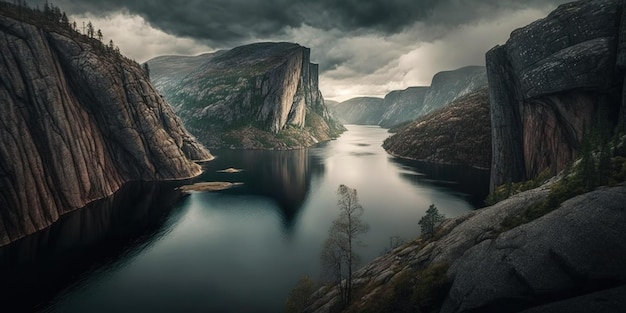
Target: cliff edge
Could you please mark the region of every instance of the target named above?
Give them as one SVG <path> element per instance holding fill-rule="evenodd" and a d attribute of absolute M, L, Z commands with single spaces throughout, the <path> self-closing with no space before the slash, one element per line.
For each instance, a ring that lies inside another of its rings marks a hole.
<path fill-rule="evenodd" d="M 24 8 L 20 9 L 7 3 L 0 3 L 0 137 L 2 141 L 0 148 L 0 246 L 47 227 L 65 213 L 84 206 L 91 201 L 111 195 L 126 182 L 134 180 L 167 180 L 188 178 L 201 174 L 201 168 L 193 160 L 208 160 L 212 157 L 185 129 L 168 104 L 161 98 L 137 63 L 125 58 L 99 41 L 76 33 L 70 26 L 57 20 L 52 21 L 41 12 Z"/>
<path fill-rule="evenodd" d="M 190 63 L 200 63 L 200 66 L 180 66 L 178 70 L 165 71 L 162 57 L 147 61 L 152 69 L 155 84 L 172 105 L 187 127 L 201 142 L 210 147 L 219 147 L 253 149 L 287 149 L 304 147 L 335 138 L 345 129 L 331 118 L 319 88 L 318 65 L 310 62 L 310 49 L 293 43 L 276 43 L 266 42 L 237 47 L 231 50 L 193 57 L 169 57 L 167 62 Z M 203 58 L 202 62 L 197 62 L 197 58 Z"/>
<path fill-rule="evenodd" d="M 564 169 L 577 155 L 583 136 L 600 127 L 596 121 L 605 121 L 609 128 L 616 124 L 619 116 L 625 114 L 623 89 L 626 54 L 624 7 L 622 1 L 615 0 L 576 1 L 562 5 L 546 17 L 514 31 L 505 45 L 495 47 L 486 54 L 487 71 L 490 91 L 493 140 L 493 151 L 491 189 L 508 182 L 522 181 L 533 178 L 546 169 L 555 174 Z"/>

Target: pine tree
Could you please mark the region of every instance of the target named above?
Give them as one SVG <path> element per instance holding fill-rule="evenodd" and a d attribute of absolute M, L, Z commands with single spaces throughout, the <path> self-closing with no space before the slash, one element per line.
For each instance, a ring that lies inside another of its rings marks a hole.
<path fill-rule="evenodd" d="M 147 62 L 143 64 L 143 69 L 146 76 L 146 77 L 150 78 L 150 69 L 148 64 Z"/>
<path fill-rule="evenodd" d="M 89 21 L 87 25 L 87 36 L 89 36 L 91 38 L 95 37 L 94 36 L 94 27 L 91 21 Z"/>
<path fill-rule="evenodd" d="M 431 204 L 426 212 L 426 215 L 422 217 L 418 223 L 421 228 L 421 232 L 423 236 L 426 236 L 426 238 L 433 238 L 435 231 L 439 224 L 445 220 L 445 215 L 440 214 L 435 204 Z"/>

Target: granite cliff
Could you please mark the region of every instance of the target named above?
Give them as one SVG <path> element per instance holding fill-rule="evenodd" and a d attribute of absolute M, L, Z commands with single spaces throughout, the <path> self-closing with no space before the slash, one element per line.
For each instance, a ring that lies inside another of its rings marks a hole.
<path fill-rule="evenodd" d="M 383 106 L 387 109 L 378 124 L 383 127 L 391 127 L 397 124 L 416 119 L 445 106 L 456 99 L 479 89 L 487 85 L 487 77 L 485 67 L 479 66 L 468 66 L 456 70 L 439 72 L 433 77 L 431 86 L 427 87 L 411 87 L 405 90 L 399 91 L 393 91 L 385 97 Z"/>
<path fill-rule="evenodd" d="M 210 147 L 222 147 L 252 149 L 260 148 L 283 149 L 306 147 L 321 141 L 329 140 L 339 135 L 345 129 L 331 118 L 318 87 L 318 65 L 310 62 L 310 49 L 291 43 L 258 43 L 197 57 L 177 57 L 159 58 L 148 61 L 153 73 L 153 82 L 175 109 L 187 127 L 201 142 Z M 172 62 L 186 65 L 177 70 L 160 70 L 168 67 L 162 64 Z"/>
<path fill-rule="evenodd" d="M 187 178 L 201 174 L 201 167 L 193 161 L 213 158 L 185 129 L 168 104 L 161 98 L 137 63 L 127 59 L 95 39 L 81 35 L 57 20 L 52 22 L 40 12 L 29 10 L 19 11 L 9 3 L 0 3 L 0 139 L 0 246 L 44 228 L 58 219 L 61 215 L 112 194 L 128 181 L 139 180 L 170 180 Z"/>
<path fill-rule="evenodd" d="M 436 163 L 465 165 L 483 169 L 489 169 L 491 162 L 491 140 L 489 100 L 487 87 L 483 88 L 457 99 L 445 107 L 433 112 L 395 130 L 395 134 L 384 141 L 383 147 L 389 154 L 403 158 L 426 161 Z"/>
<path fill-rule="evenodd" d="M 547 17 L 515 31 L 504 45 L 497 46 L 488 52 L 486 58 L 490 90 L 493 139 L 493 154 L 491 188 L 512 181 L 520 181 L 532 178 L 545 169 L 551 169 L 553 174 L 565 168 L 577 155 L 584 133 L 598 128 L 596 121 L 602 121 L 611 129 L 617 122 L 618 116 L 626 114 L 623 90 L 626 61 L 626 22 L 623 2 L 617 0 L 576 1 L 562 5 Z"/>
<path fill-rule="evenodd" d="M 383 104 L 383 99 L 374 97 L 357 97 L 342 102 L 332 107 L 329 107 L 334 117 L 338 119 L 338 121 L 345 124 L 374 125 L 378 124 L 381 116 L 385 111 L 385 107 Z"/>
<path fill-rule="evenodd" d="M 497 204 L 444 222 L 433 240 L 418 239 L 376 259 L 356 272 L 354 283 L 360 297 L 345 311 L 350 312 L 605 312 L 620 312 L 626 304 L 626 271 L 622 265 L 626 260 L 626 233 L 619 231 L 626 220 L 626 185 L 597 190 L 568 200 L 556 210 L 527 224 L 503 231 L 501 224 L 506 218 L 518 215 L 532 205 L 547 199 L 551 182 L 542 187 L 521 193 Z M 311 295 L 305 312 L 337 312 L 337 287 L 323 287 Z"/>

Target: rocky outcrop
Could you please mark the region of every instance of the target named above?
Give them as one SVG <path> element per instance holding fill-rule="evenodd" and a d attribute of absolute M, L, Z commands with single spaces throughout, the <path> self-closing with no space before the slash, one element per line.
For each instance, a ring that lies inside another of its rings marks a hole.
<path fill-rule="evenodd" d="M 535 221 L 476 244 L 453 263 L 448 274 L 453 280 L 448 297 L 442 308 L 442 312 L 460 312 L 478 309 L 494 312 L 507 308 L 524 308 L 534 306 L 538 303 L 558 301 L 626 284 L 626 271 L 622 266 L 626 258 L 626 236 L 618 230 L 626 221 L 626 187 L 622 186 L 593 192 L 567 201 L 557 210 Z"/>
<path fill-rule="evenodd" d="M 343 124 L 373 125 L 377 125 L 381 116 L 385 111 L 385 107 L 383 104 L 383 99 L 374 97 L 357 97 L 340 103 L 336 105 L 331 109 L 331 113 Z"/>
<path fill-rule="evenodd" d="M 395 134 L 384 141 L 383 147 L 389 154 L 403 158 L 426 161 L 435 163 L 464 165 L 484 169 L 489 169 L 491 162 L 491 135 L 489 101 L 488 91 L 486 87 L 464 96 L 454 101 L 446 107 L 420 118 L 413 122 L 398 129 Z"/>
<path fill-rule="evenodd" d="M 289 149 L 303 147 L 337 137 L 345 129 L 331 118 L 318 87 L 318 65 L 310 63 L 310 49 L 291 43 L 256 43 L 213 54 L 194 57 L 178 57 L 158 58 L 147 62 L 152 69 L 154 83 L 173 106 L 187 127 L 201 142 L 210 147 Z M 173 60 L 180 65 L 176 70 L 164 64 Z"/>
<path fill-rule="evenodd" d="M 138 64 L 125 58 L 96 40 L 76 33 L 67 25 L 46 23 L 30 24 L 44 19 L 31 18 L 29 23 L 15 19 L 19 16 L 32 17 L 37 12 L 16 13 L 14 7 L 5 3 L 0 11 L 0 135 L 2 141 L 0 148 L 0 246 L 48 226 L 65 213 L 84 206 L 91 201 L 111 195 L 126 182 L 133 180 L 167 180 L 187 178 L 201 174 L 201 167 L 192 160 L 205 160 L 213 158 L 184 128 L 170 107 L 157 93 Z"/>
<path fill-rule="evenodd" d="M 383 106 L 387 108 L 378 124 L 383 127 L 389 128 L 395 125 L 415 119 L 424 116 L 445 106 L 457 99 L 463 96 L 485 87 L 487 84 L 487 77 L 485 67 L 479 66 L 468 66 L 456 70 L 439 72 L 434 76 L 430 87 L 411 87 L 401 91 L 393 91 L 386 95 Z"/>
<path fill-rule="evenodd" d="M 424 104 L 424 99 L 429 88 L 427 87 L 410 87 L 404 90 L 396 90 L 389 93 L 384 97 L 383 106 L 385 107 L 385 111 L 378 124 L 382 127 L 389 128 L 400 123 L 412 120 L 417 117 Z"/>
<path fill-rule="evenodd" d="M 493 154 L 491 188 L 510 181 L 519 181 L 532 178 L 547 168 L 556 173 L 566 167 L 576 156 L 584 133 L 597 128 L 595 120 L 607 121 L 608 128 L 617 123 L 617 117 L 624 114 L 622 88 L 624 81 L 623 69 L 624 33 L 619 27 L 625 25 L 623 3 L 618 0 L 576 1 L 562 5 L 548 16 L 514 32 L 505 45 L 495 47 L 487 53 L 487 68 L 490 91 L 493 134 Z"/>
<path fill-rule="evenodd" d="M 601 189 L 568 200 L 554 211 L 534 221 L 503 232 L 500 225 L 505 218 L 518 215 L 531 205 L 547 198 L 547 186 L 521 193 L 497 204 L 444 222 L 439 233 L 439 238 L 429 242 L 417 240 L 376 259 L 356 273 L 355 286 L 364 293 L 351 307 L 352 311 L 362 311 L 388 301 L 389 292 L 399 292 L 403 281 L 412 281 L 411 285 L 420 285 L 421 276 L 411 276 L 438 265 L 446 269 L 439 282 L 427 281 L 437 284 L 442 292 L 439 304 L 431 307 L 432 311 L 449 312 L 539 312 L 543 309 L 571 309 L 557 312 L 568 312 L 580 305 L 589 312 L 615 312 L 607 309 L 624 303 L 622 291 L 626 283 L 626 271 L 622 265 L 626 262 L 626 234 L 620 230 L 626 219 L 626 185 Z M 338 299 L 334 288 L 324 287 L 312 295 L 306 312 L 327 312 Z M 592 299 L 604 299 L 597 302 Z"/>

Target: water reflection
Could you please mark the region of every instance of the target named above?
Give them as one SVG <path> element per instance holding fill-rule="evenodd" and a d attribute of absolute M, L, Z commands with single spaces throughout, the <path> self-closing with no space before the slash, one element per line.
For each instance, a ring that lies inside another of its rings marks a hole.
<path fill-rule="evenodd" d="M 277 204 L 284 228 L 284 233 L 289 233 L 293 228 L 295 220 L 309 192 L 312 179 L 316 176 L 322 175 L 324 171 L 324 164 L 317 158 L 310 157 L 307 149 L 285 151 L 242 150 L 217 150 L 211 152 L 218 157 L 205 165 L 206 172 L 198 180 L 203 181 L 216 181 L 243 182 L 243 185 L 223 192 L 227 194 L 238 195 L 255 195 L 269 198 Z M 230 167 L 243 170 L 237 173 L 225 173 L 219 171 Z"/>
<path fill-rule="evenodd" d="M 3 312 L 30 312 L 39 308 L 56 294 L 94 270 L 103 268 L 122 258 L 128 258 L 127 253 L 140 251 L 139 247 L 147 245 L 160 237 L 165 222 L 172 223 L 172 218 L 169 214 L 173 205 L 185 195 L 173 189 L 180 183 L 162 183 L 132 182 L 127 184 L 112 196 L 95 202 L 84 208 L 67 214 L 52 226 L 0 249 L 0 294 Z"/>
<path fill-rule="evenodd" d="M 467 199 L 474 207 L 479 208 L 484 206 L 484 201 L 489 191 L 488 187 L 490 175 L 488 170 L 483 170 L 465 166 L 435 164 L 412 160 L 408 160 L 394 157 L 390 160 L 401 169 L 400 176 L 405 179 L 415 184 L 424 185 L 455 191 L 458 195 Z"/>

